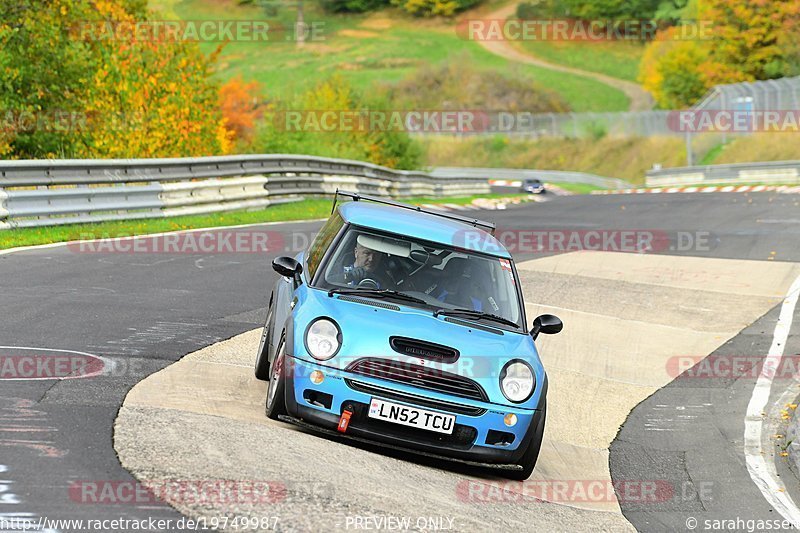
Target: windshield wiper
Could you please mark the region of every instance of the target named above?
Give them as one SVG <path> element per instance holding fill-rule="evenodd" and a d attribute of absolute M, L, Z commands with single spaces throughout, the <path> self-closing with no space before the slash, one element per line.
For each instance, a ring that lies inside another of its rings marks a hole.
<path fill-rule="evenodd" d="M 381 298 L 390 297 L 420 304 L 428 305 L 428 303 L 424 300 L 408 294 L 394 290 L 388 289 L 380 289 L 336 288 L 328 290 L 328 295 L 332 296 L 335 294 L 357 294 L 369 297 L 376 297 Z"/>
<path fill-rule="evenodd" d="M 517 328 L 519 328 L 519 324 L 515 322 L 500 316 L 492 314 L 474 310 L 462 308 L 448 309 L 443 308 L 438 310 L 434 313 L 434 317 L 441 315 L 446 316 L 464 316 L 466 317 L 490 320 Z"/>

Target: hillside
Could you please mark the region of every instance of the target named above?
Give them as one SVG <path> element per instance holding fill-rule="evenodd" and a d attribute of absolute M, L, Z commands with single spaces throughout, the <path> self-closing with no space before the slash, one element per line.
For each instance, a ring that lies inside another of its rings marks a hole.
<path fill-rule="evenodd" d="M 356 88 L 371 90 L 376 83 L 396 82 L 409 76 L 421 68 L 450 61 L 468 62 L 471 67 L 492 71 L 501 71 L 522 81 L 533 82 L 558 94 L 573 111 L 601 111 L 624 110 L 628 108 L 628 100 L 622 92 L 597 81 L 530 65 L 523 65 L 494 55 L 481 47 L 479 43 L 465 39 L 456 32 L 456 22 L 449 19 L 416 19 L 390 8 L 370 15 L 333 15 L 323 12 L 317 4 L 306 3 L 305 18 L 307 23 L 317 22 L 324 40 L 308 42 L 302 47 L 283 39 L 267 42 L 230 42 L 221 49 L 219 75 L 224 80 L 238 75 L 247 80 L 255 80 L 262 83 L 268 96 L 280 97 L 297 92 L 338 73 Z M 175 17 L 187 20 L 229 19 L 277 21 L 284 27 L 291 27 L 296 12 L 290 8 L 279 8 L 275 14 L 266 14 L 262 8 L 238 4 L 235 0 L 151 0 L 150 7 L 162 13 L 164 18 Z M 217 43 L 202 43 L 203 50 L 211 54 L 217 47 Z"/>

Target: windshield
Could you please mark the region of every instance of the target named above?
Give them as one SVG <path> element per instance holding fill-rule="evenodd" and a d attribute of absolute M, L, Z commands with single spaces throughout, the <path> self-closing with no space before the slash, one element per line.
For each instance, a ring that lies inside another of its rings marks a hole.
<path fill-rule="evenodd" d="M 368 291 L 397 291 L 421 300 L 417 302 L 406 299 L 402 304 L 438 310 L 465 309 L 502 317 L 519 325 L 521 316 L 520 305 L 510 260 L 471 253 L 467 251 L 406 237 L 400 237 L 352 227 L 346 233 L 328 260 L 317 287 L 327 290 L 365 290 L 365 296 L 369 296 Z M 476 315 L 468 318 L 482 320 Z"/>

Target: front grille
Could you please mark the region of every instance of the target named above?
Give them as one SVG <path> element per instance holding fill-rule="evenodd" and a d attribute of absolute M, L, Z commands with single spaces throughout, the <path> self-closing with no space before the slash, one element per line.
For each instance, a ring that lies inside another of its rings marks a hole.
<path fill-rule="evenodd" d="M 410 363 L 376 358 L 365 358 L 354 362 L 348 366 L 347 370 L 354 373 L 413 386 L 419 388 L 471 399 L 486 401 L 488 397 L 480 385 L 469 379 L 455 374 Z"/>
<path fill-rule="evenodd" d="M 406 355 L 435 361 L 443 363 L 452 363 L 458 360 L 459 356 L 458 350 L 445 346 L 415 339 L 394 336 L 390 338 L 390 345 L 394 351 Z"/>
<path fill-rule="evenodd" d="M 487 409 L 448 402 L 392 390 L 358 381 L 349 379 L 345 379 L 346 384 L 352 389 L 389 400 L 401 401 L 425 408 L 430 408 L 448 412 L 473 416 L 480 416 L 486 413 Z"/>

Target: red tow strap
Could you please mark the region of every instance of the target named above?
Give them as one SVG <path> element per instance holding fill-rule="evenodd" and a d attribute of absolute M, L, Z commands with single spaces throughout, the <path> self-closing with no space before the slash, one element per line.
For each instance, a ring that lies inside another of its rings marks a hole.
<path fill-rule="evenodd" d="M 345 433 L 348 427 L 350 419 L 353 413 L 348 410 L 344 410 L 340 418 L 339 423 L 337 428 L 339 432 Z"/>

